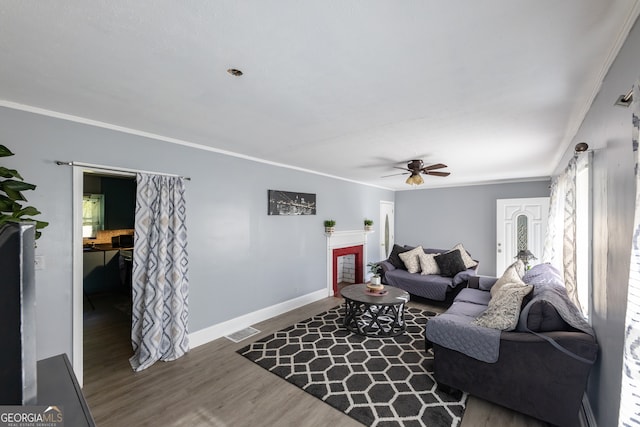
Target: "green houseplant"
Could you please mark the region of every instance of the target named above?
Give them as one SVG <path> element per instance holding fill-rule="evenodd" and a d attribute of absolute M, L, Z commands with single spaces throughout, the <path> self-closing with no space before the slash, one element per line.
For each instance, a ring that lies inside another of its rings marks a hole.
<path fill-rule="evenodd" d="M 22 176 L 14 169 L 9 169 L 0 165 L 0 227 L 7 223 L 13 222 L 34 221 L 36 225 L 36 229 L 35 238 L 38 239 L 41 235 L 40 230 L 46 227 L 48 223 L 43 221 L 39 221 L 31 217 L 41 214 L 34 206 L 23 206 L 23 202 L 28 201 L 21 192 L 36 189 L 35 185 L 25 182 Z M 6 157 L 14 155 L 6 146 L 0 144 L 0 157 Z"/>
<path fill-rule="evenodd" d="M 374 285 L 381 285 L 381 280 L 380 271 L 382 270 L 382 266 L 380 264 L 373 262 L 369 262 L 367 265 L 368 269 L 369 267 L 369 272 L 373 274 L 371 278 L 371 284 Z"/>
<path fill-rule="evenodd" d="M 334 220 L 326 220 L 324 221 L 325 233 L 330 234 L 334 232 L 335 231 L 335 227 L 336 221 Z"/>
<path fill-rule="evenodd" d="M 365 231 L 372 231 L 374 222 L 370 219 L 364 219 L 364 225 Z"/>

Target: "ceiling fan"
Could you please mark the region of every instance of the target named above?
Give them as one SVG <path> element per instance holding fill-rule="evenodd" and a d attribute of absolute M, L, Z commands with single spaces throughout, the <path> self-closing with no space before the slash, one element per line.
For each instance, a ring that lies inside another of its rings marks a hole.
<path fill-rule="evenodd" d="M 438 169 L 446 168 L 448 166 L 441 163 L 425 166 L 422 160 L 412 160 L 407 163 L 407 167 L 405 168 L 394 166 L 394 168 L 407 171 L 408 172 L 383 176 L 385 177 L 410 174 L 406 181 L 407 184 L 412 185 L 419 185 L 425 183 L 421 175 L 422 174 L 443 177 L 450 175 L 450 172 L 435 171 Z"/>

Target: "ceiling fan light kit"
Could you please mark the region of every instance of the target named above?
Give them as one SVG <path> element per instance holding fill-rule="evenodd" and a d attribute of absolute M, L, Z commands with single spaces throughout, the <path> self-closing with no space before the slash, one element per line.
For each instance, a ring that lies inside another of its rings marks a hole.
<path fill-rule="evenodd" d="M 417 173 L 413 173 L 407 178 L 406 183 L 410 185 L 420 185 L 424 183 L 424 179 Z"/>

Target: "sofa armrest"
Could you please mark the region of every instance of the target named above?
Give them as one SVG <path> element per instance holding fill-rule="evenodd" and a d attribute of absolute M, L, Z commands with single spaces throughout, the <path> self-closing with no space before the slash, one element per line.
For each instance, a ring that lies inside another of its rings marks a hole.
<path fill-rule="evenodd" d="M 457 273 L 453 278 L 453 285 L 456 286 L 464 282 L 467 282 L 471 277 L 475 277 L 476 275 L 476 269 L 474 268 L 470 268 L 465 270 L 464 270 Z"/>
<path fill-rule="evenodd" d="M 386 260 L 376 263 L 382 267 L 382 272 L 383 274 L 389 271 L 395 270 L 396 269 L 395 266 L 388 261 Z"/>
<path fill-rule="evenodd" d="M 489 276 L 476 275 L 469 278 L 468 285 L 469 288 L 484 290 L 486 291 L 491 289 L 491 288 L 495 283 L 498 279 L 497 277 Z"/>

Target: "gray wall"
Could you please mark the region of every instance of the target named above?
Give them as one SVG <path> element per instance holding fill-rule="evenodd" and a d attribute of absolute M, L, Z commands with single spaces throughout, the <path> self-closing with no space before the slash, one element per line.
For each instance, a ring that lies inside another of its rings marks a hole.
<path fill-rule="evenodd" d="M 601 88 L 582 125 L 558 169 L 562 169 L 572 154 L 576 143 L 584 141 L 596 150 L 593 154 L 593 200 L 594 206 L 593 267 L 593 296 L 592 321 L 600 346 L 600 353 L 591 375 L 589 387 L 589 398 L 599 426 L 610 426 L 617 425 L 619 407 L 626 307 L 635 197 L 634 167 L 631 140 L 631 110 L 613 105 L 618 96 L 627 93 L 640 74 L 640 27 L 637 21 L 608 73 Z"/>
<path fill-rule="evenodd" d="M 9 147 L 16 155 L 2 160 L 3 165 L 18 169 L 26 181 L 38 185 L 37 190 L 27 194 L 30 203 L 42 211 L 41 219 L 50 222 L 37 246 L 36 253 L 45 257 L 46 270 L 36 271 L 37 291 L 37 347 L 38 359 L 63 352 L 71 355 L 72 337 L 72 168 L 55 165 L 54 160 L 70 160 L 186 175 L 193 179 L 187 183 L 188 220 L 190 267 L 190 332 L 326 288 L 326 241 L 322 220 L 332 218 L 337 221 L 337 230 L 362 229 L 364 217 L 379 218 L 379 200 L 395 200 L 393 192 L 317 175 L 76 123 L 0 107 L 0 143 Z M 268 189 L 317 193 L 317 216 L 267 216 L 267 193 Z M 367 249 L 374 259 L 377 255 L 377 233 L 371 236 Z"/>
<path fill-rule="evenodd" d="M 433 248 L 447 249 L 461 242 L 475 259 L 480 261 L 478 272 L 484 275 L 495 275 L 496 259 L 496 199 L 543 197 L 549 197 L 549 181 L 534 181 L 532 182 L 499 184 L 403 191 L 396 193 L 396 226 L 395 239 L 398 244 L 420 245 Z"/>

